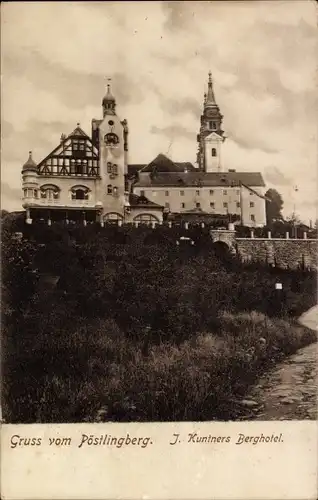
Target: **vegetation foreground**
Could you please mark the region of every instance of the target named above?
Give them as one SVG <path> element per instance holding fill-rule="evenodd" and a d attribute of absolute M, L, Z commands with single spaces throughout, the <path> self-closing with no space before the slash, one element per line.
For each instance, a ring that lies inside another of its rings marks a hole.
<path fill-rule="evenodd" d="M 243 410 L 240 403 L 249 388 L 269 366 L 317 339 L 315 333 L 297 323 L 297 317 L 315 303 L 316 289 L 316 274 L 305 270 L 285 271 L 258 264 L 243 264 L 228 256 L 215 254 L 208 235 L 194 236 L 195 246 L 176 247 L 175 241 L 149 239 L 150 229 L 141 228 L 128 240 L 117 234 L 95 234 L 88 239 L 65 230 L 46 234 L 44 243 L 32 238 L 20 241 L 14 240 L 11 229 L 4 227 L 2 235 L 2 275 L 3 372 L 4 418 L 7 422 L 32 422 L 225 420 L 239 418 Z M 274 290 L 277 281 L 283 283 L 283 290 Z"/>

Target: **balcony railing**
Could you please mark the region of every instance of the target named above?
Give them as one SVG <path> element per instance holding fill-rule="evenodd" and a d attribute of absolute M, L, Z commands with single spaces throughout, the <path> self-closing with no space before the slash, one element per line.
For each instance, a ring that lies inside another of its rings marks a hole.
<path fill-rule="evenodd" d="M 28 197 L 22 199 L 23 204 L 27 204 L 35 206 L 48 207 L 56 206 L 57 207 L 86 207 L 95 208 L 95 200 L 70 199 L 64 200 L 63 199 L 43 198 L 36 198 Z"/>

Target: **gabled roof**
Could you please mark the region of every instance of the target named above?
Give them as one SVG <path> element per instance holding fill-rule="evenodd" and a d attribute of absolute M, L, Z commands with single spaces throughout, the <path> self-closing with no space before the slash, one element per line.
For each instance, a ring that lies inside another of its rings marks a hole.
<path fill-rule="evenodd" d="M 77 124 L 77 126 L 72 133 L 68 135 L 68 138 L 75 137 L 81 137 L 90 139 L 88 135 L 80 128 L 79 124 Z"/>
<path fill-rule="evenodd" d="M 205 172 L 197 171 L 187 173 L 181 172 L 157 173 L 156 175 L 148 176 L 145 178 L 141 178 L 136 182 L 135 186 L 139 187 L 156 186 L 165 186 L 178 187 L 183 186 L 188 187 L 195 186 L 199 187 L 208 186 L 212 187 L 215 186 L 234 187 L 243 184 L 247 186 L 260 187 L 264 187 L 265 185 L 262 175 L 258 172 Z"/>
<path fill-rule="evenodd" d="M 67 136 L 62 136 L 61 139 L 60 144 L 51 151 L 38 165 L 38 174 L 44 173 L 48 174 L 50 170 L 50 162 L 52 158 L 64 157 L 71 159 L 73 158 L 72 153 L 72 145 L 75 140 L 82 139 L 85 143 L 85 148 L 86 156 L 95 160 L 98 160 L 98 151 L 92 142 L 89 136 L 77 125 L 73 132 L 72 132 Z"/>

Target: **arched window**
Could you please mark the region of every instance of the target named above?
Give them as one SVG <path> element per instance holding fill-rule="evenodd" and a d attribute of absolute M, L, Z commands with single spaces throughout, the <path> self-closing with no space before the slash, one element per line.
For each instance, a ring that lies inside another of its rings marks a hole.
<path fill-rule="evenodd" d="M 52 200 L 57 199 L 59 199 L 60 195 L 60 189 L 59 187 L 55 185 L 50 185 L 49 184 L 41 186 L 40 191 L 40 195 L 42 199 Z"/>
<path fill-rule="evenodd" d="M 73 186 L 71 190 L 71 199 L 74 200 L 88 200 L 89 198 L 89 188 L 88 188 L 85 186 Z"/>
<path fill-rule="evenodd" d="M 114 212 L 110 212 L 104 216 L 104 220 L 110 222 L 115 222 L 119 220 L 123 220 L 123 216 L 121 214 Z"/>
<path fill-rule="evenodd" d="M 159 219 L 155 216 L 153 214 L 143 213 L 145 214 L 140 214 L 135 217 L 134 220 L 134 221 L 143 223 L 154 222 L 159 222 Z"/>
<path fill-rule="evenodd" d="M 217 153 L 216 148 L 212 148 L 212 156 L 215 157 L 217 156 Z"/>

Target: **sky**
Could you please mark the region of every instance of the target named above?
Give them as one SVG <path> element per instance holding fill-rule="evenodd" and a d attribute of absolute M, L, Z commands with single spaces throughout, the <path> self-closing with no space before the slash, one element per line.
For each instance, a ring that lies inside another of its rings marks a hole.
<path fill-rule="evenodd" d="M 167 154 L 173 161 L 196 161 L 197 137 L 209 70 L 212 71 L 216 100 L 224 117 L 223 126 L 226 136 L 223 153 L 224 170 L 261 171 L 268 188 L 275 188 L 283 196 L 285 217 L 295 211 L 302 220 L 316 219 L 317 165 L 317 9 L 314 0 L 291 0 L 283 2 L 277 1 L 193 2 L 16 2 L 2 3 L 1 57 L 2 89 L 1 129 L 2 149 L 1 175 L 2 209 L 21 210 L 21 168 L 32 149 L 34 161 L 39 162 L 59 143 L 61 133 L 69 134 L 78 124 L 90 135 L 91 119 L 102 117 L 101 103 L 108 78 L 112 78 L 112 91 L 117 101 L 117 114 L 129 121 L 129 163 L 148 163 L 159 153 Z"/>

